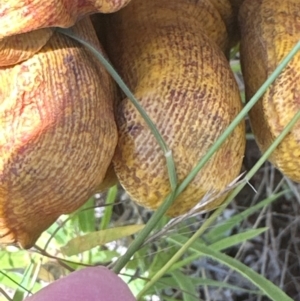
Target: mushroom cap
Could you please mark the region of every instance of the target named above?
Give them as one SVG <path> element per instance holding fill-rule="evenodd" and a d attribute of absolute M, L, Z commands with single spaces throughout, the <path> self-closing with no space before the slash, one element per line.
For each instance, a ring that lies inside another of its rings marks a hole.
<path fill-rule="evenodd" d="M 10 0 L 6 1 L 0 1 L 0 67 L 14 65 L 30 58 L 42 48 L 48 41 L 51 37 L 54 31 L 53 27 L 60 27 L 67 28 L 73 26 L 79 20 L 89 14 L 100 12 L 103 13 L 110 13 L 115 11 L 126 5 L 131 0 L 39 0 Z"/>
<path fill-rule="evenodd" d="M 97 189 L 101 183 L 111 162 L 117 141 L 117 131 L 113 111 L 115 85 L 112 79 L 101 64 L 83 46 L 55 31 L 53 35 L 42 49 L 24 62 L 0 69 L 0 243 L 18 243 L 25 248 L 31 247 L 42 232 L 46 229 L 62 214 L 71 213 L 80 207 Z M 89 18 L 89 16 L 77 22 L 71 30 L 102 51 Z"/>
<path fill-rule="evenodd" d="M 118 10 L 127 4 L 131 0 L 33 0 L 29 1 L 25 0 L 9 0 L 0 2 L 0 40 L 5 37 L 27 32 L 43 28 L 54 27 L 71 27 L 80 19 L 88 14 L 100 12 L 103 13 L 111 13 Z"/>

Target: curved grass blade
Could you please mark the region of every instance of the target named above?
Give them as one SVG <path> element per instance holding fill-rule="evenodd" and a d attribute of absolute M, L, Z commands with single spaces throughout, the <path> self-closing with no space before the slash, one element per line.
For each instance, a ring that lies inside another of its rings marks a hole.
<path fill-rule="evenodd" d="M 232 200 L 242 189 L 246 185 L 248 181 L 244 181 L 236 188 L 232 192 L 224 203 L 211 215 L 195 233 L 181 248 L 170 260 L 145 286 L 138 296 L 139 298 L 159 279 L 170 269 L 175 262 L 177 262 L 189 248 L 206 230 L 217 218 L 226 207 Z M 246 175 L 246 179 L 249 180 L 258 170 L 264 163 L 275 149 L 289 132 L 294 125 L 300 118 L 300 110 L 292 119 L 289 123 L 268 149 L 250 171 Z M 273 300 L 278 300 L 277 298 Z"/>
<path fill-rule="evenodd" d="M 112 213 L 113 209 L 113 204 L 115 201 L 117 194 L 117 192 L 118 190 L 116 185 L 109 189 L 106 197 L 106 201 L 105 204 L 107 205 L 104 210 L 104 214 L 102 218 L 101 217 L 100 230 L 108 229 L 107 228 L 111 220 Z"/>
<path fill-rule="evenodd" d="M 186 275 L 179 271 L 176 271 L 172 273 L 172 276 L 178 284 L 179 287 L 182 292 L 183 300 L 184 301 L 197 301 L 199 300 L 199 296 L 197 296 L 197 293 L 196 288 L 192 282 L 189 280 L 190 276 Z"/>
<path fill-rule="evenodd" d="M 0 283 L 5 286 L 14 290 L 20 289 L 21 291 L 21 288 L 24 292 L 31 293 L 31 291 L 27 290 L 27 288 L 21 284 L 22 282 L 23 276 L 12 271 L 9 271 L 5 272 L 0 270 Z M 35 290 L 33 291 L 37 291 L 41 289 L 42 287 L 43 286 L 39 283 L 35 283 Z"/>
<path fill-rule="evenodd" d="M 250 110 L 263 95 L 268 88 L 272 84 L 295 55 L 300 49 L 300 40 L 295 46 L 277 67 L 274 71 L 261 87 L 249 101 L 242 110 L 214 144 L 191 172 L 179 186 L 176 190 L 176 197 L 185 189 L 206 163 L 219 148 L 222 144 L 232 132 L 236 126 L 240 123 Z"/>
<path fill-rule="evenodd" d="M 244 293 L 256 295 L 263 296 L 263 293 L 261 291 L 255 290 L 246 289 L 238 286 L 239 285 L 234 285 L 219 281 L 206 278 L 198 277 L 190 277 L 189 280 L 192 284 L 194 287 L 205 286 L 209 286 L 211 287 L 229 289 L 235 291 L 239 291 Z M 178 285 L 175 281 L 172 274 L 168 274 L 159 281 L 156 283 L 155 287 L 152 288 L 148 291 L 149 295 L 158 293 L 157 292 L 157 290 L 160 291 L 167 288 L 172 288 L 179 289 Z M 196 255 L 199 259 L 199 254 L 193 254 Z"/>
<path fill-rule="evenodd" d="M 143 118 L 163 151 L 166 158 L 169 177 L 170 181 L 171 188 L 174 192 L 177 186 L 177 177 L 175 165 L 171 151 L 166 144 L 163 138 L 159 132 L 156 126 L 146 112 L 134 95 L 106 58 L 92 45 L 79 37 L 75 34 L 69 29 L 57 28 L 57 32 L 61 33 L 75 40 L 85 46 L 102 64 L 108 72 L 118 84 L 124 93 L 133 104 L 139 113 Z"/>
<path fill-rule="evenodd" d="M 300 42 L 298 42 L 294 48 L 290 52 L 283 60 L 263 85 L 252 98 L 249 102 L 233 121 L 221 136 L 217 140 L 207 153 L 192 171 L 172 194 L 168 196 L 161 206 L 157 210 L 153 215 L 144 228 L 127 250 L 127 251 L 122 257 L 118 259 L 113 269 L 117 273 L 119 273 L 139 247 L 142 245 L 147 236 L 148 236 L 159 220 L 164 214 L 172 203 L 174 202 L 173 198 L 178 196 L 189 184 L 200 170 L 218 149 L 235 128 L 247 114 L 249 111 L 260 98 L 294 56 L 300 49 Z M 251 169 L 255 172 L 250 174 L 248 176 L 249 179 L 267 159 L 270 154 L 277 146 L 283 138 L 280 134 L 270 148 L 271 152 L 267 151 L 258 163 L 255 168 Z M 207 220 L 207 228 L 217 217 L 221 211 L 216 211 L 216 213 L 211 216 L 212 219 Z M 224 205 L 228 204 L 234 197 L 244 186 L 240 186 L 234 190 L 235 192 Z M 293 124 L 297 121 L 293 119 L 288 127 L 289 128 Z M 205 231 L 204 227 L 201 234 Z"/>
<path fill-rule="evenodd" d="M 79 228 L 81 231 L 86 233 L 90 232 L 95 231 L 95 227 L 96 221 L 94 210 L 94 206 L 95 201 L 93 197 L 92 197 L 80 208 L 77 210 L 77 214 L 76 216 L 78 220 L 78 224 Z"/>
<path fill-rule="evenodd" d="M 61 248 L 61 252 L 65 255 L 69 256 L 76 255 L 82 252 L 87 251 L 93 248 L 124 237 L 134 234 L 142 229 L 145 225 L 128 225 L 128 226 L 109 228 L 111 229 L 100 230 L 95 232 L 91 232 L 87 234 L 73 238 L 67 244 Z"/>
<path fill-rule="evenodd" d="M 279 287 L 239 261 L 223 253 L 216 251 L 212 248 L 202 245 L 201 250 L 197 250 L 198 254 L 203 256 L 209 257 L 219 262 L 224 264 L 230 268 L 234 270 L 249 280 L 267 296 L 274 301 L 294 301 L 290 297 L 285 294 Z"/>
<path fill-rule="evenodd" d="M 271 204 L 271 203 L 287 193 L 290 190 L 284 190 L 279 193 L 275 194 L 272 195 L 265 199 L 261 201 L 257 204 L 243 211 L 239 214 L 237 214 L 233 216 L 227 220 L 221 223 L 220 223 L 214 227 L 206 234 L 205 235 L 205 240 L 210 242 L 214 242 L 219 240 L 220 238 L 224 237 L 224 233 L 228 232 L 229 231 L 234 227 L 236 226 L 252 214 L 256 212 L 260 209 Z"/>
<path fill-rule="evenodd" d="M 26 291 L 30 291 L 30 288 L 29 288 L 33 271 L 34 267 L 34 263 L 32 262 L 31 262 L 26 269 L 23 275 L 23 277 L 20 283 L 20 285 L 15 292 L 13 297 L 13 301 L 22 301 L 24 297 L 25 293 L 25 291 L 21 288 L 24 287 L 26 288 Z"/>
<path fill-rule="evenodd" d="M 300 50 L 300 41 L 283 60 L 280 64 L 238 115 L 223 133 L 191 172 L 177 188 L 177 178 L 174 178 L 175 173 L 176 175 L 174 160 L 168 161 L 168 158 L 173 158 L 166 156 L 167 163 L 172 191 L 161 205 L 135 240 L 129 247 L 127 251 L 123 256 L 119 258 L 113 270 L 118 274 L 131 257 L 142 244 L 144 240 L 149 234 L 163 215 L 172 204 L 177 196 L 185 189 L 201 169 L 212 156 L 216 152 L 238 124 L 242 121 L 249 111 L 260 98 L 294 56 Z M 135 98 L 134 96 L 107 60 L 91 45 L 73 34 L 70 30 L 57 28 L 57 31 L 74 39 L 88 48 L 99 60 L 118 83 L 128 98 L 133 101 L 137 109 L 150 127 L 158 142 L 165 154 L 171 154 L 164 141 L 154 124 Z M 216 217 L 215 213 L 211 216 L 212 220 L 206 220 L 211 223 Z M 236 194 L 232 193 L 232 198 L 229 198 L 225 204 L 228 204 Z M 238 188 L 233 191 L 238 193 Z M 218 214 L 222 211 L 216 211 Z M 222 210 L 223 206 L 218 209 Z M 263 163 L 259 161 L 261 165 Z M 199 230 L 203 228 L 205 230 L 202 226 Z"/>
<path fill-rule="evenodd" d="M 220 251 L 231 247 L 235 245 L 240 244 L 257 236 L 268 230 L 267 226 L 262 228 L 255 229 L 251 229 L 222 239 L 209 245 L 209 247 L 217 251 Z M 166 239 L 177 245 L 183 246 L 188 240 L 188 238 L 184 236 L 179 234 L 176 234 Z M 196 240 L 190 247 L 190 249 L 196 250 L 201 249 L 202 245 L 207 245 L 202 241 Z"/>

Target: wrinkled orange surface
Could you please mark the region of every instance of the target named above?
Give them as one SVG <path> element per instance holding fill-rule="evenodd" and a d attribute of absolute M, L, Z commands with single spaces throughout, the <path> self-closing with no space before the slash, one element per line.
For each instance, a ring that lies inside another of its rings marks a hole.
<path fill-rule="evenodd" d="M 114 12 L 127 4 L 131 0 L 7 0 L 5 1 L 0 1 L 0 67 L 16 64 L 29 58 L 43 47 L 52 35 L 53 30 L 48 27 L 61 27 L 65 28 L 73 26 L 79 20 L 89 14 L 98 12 L 107 13 Z"/>
<path fill-rule="evenodd" d="M 53 27 L 72 27 L 76 22 L 87 14 L 99 12 L 106 13 L 110 13 L 118 10 L 127 4 L 131 0 L 4 0 L 6 1 L 0 0 L 0 38 L 31 31 L 42 28 Z"/>
<path fill-rule="evenodd" d="M 297 0 L 287 0 L 283 1 L 279 0 L 246 0 L 241 8 L 239 19 L 242 31 L 241 50 L 241 60 L 246 87 L 247 98 L 250 99 L 300 39 L 300 2 Z M 262 151 L 266 150 L 300 109 L 300 53 L 297 53 L 291 61 L 250 112 L 250 119 L 253 131 L 259 146 Z M 286 175 L 295 181 L 300 182 L 300 123 L 298 122 L 291 131 L 273 153 L 270 158 L 271 162 Z"/>
<path fill-rule="evenodd" d="M 118 71 L 154 122 L 173 154 L 179 182 L 184 179 L 226 128 L 242 108 L 238 88 L 223 51 L 226 52 L 229 44 L 226 25 L 219 11 L 207 0 L 195 1 L 173 0 L 134 0 L 126 7 L 118 12 L 107 17 L 108 29 L 108 53 Z M 143 119 L 128 99 L 124 99 L 118 107 L 117 121 L 119 128 L 119 141 L 113 161 L 116 173 L 122 185 L 132 198 L 142 205 L 155 209 L 159 206 L 170 191 L 170 186 L 166 164 L 165 156 Z M 245 141 L 244 126 L 242 122 L 208 163 L 179 197 L 171 208 L 168 214 L 176 215 L 185 213 L 200 201 L 208 193 L 218 194 L 239 175 L 244 153 Z M 222 197 L 211 203 L 201 203 L 201 210 L 216 208 L 225 198 Z"/>
<path fill-rule="evenodd" d="M 117 141 L 117 134 L 113 114 L 114 83 L 102 66 L 86 49 L 67 37 L 58 33 L 54 33 L 44 47 L 28 59 L 16 65 L 0 68 L 0 243 L 18 242 L 24 247 L 30 247 L 42 232 L 54 222 L 60 214 L 72 212 L 82 205 L 95 191 L 102 181 L 112 158 Z M 88 17 L 78 23 L 71 29 L 79 36 L 92 43 L 102 51 Z"/>

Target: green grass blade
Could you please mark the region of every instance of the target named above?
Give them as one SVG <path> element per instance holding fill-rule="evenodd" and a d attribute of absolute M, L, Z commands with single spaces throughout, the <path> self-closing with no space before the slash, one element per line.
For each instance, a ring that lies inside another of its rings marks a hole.
<path fill-rule="evenodd" d="M 274 301 L 291 301 L 292 299 L 286 295 L 283 291 L 271 282 L 239 261 L 229 256 L 218 251 L 214 248 L 210 246 L 206 246 L 203 244 L 201 244 L 196 247 L 191 247 L 191 251 L 195 252 L 195 256 L 199 257 L 204 256 L 211 258 L 225 265 L 239 273 L 249 280 L 267 296 Z"/>
<path fill-rule="evenodd" d="M 179 287 L 182 292 L 183 297 L 183 301 L 197 301 L 200 299 L 197 297 L 196 286 L 191 282 L 190 277 L 191 276 L 185 275 L 180 271 L 176 271 L 172 273 L 172 276 L 178 284 Z"/>
<path fill-rule="evenodd" d="M 172 266 L 189 248 L 207 229 L 217 218 L 225 208 L 232 200 L 242 189 L 246 185 L 250 179 L 258 170 L 263 164 L 274 150 L 280 143 L 283 139 L 289 132 L 295 124 L 300 118 L 300 110 L 292 119 L 278 137 L 274 141 L 268 149 L 249 172 L 247 174 L 245 178 L 248 180 L 243 182 L 235 188 L 224 203 L 210 216 L 196 232 L 181 248 L 170 260 L 145 286 L 141 292 L 138 297 L 140 298 L 147 290 L 150 287 L 168 271 Z"/>
<path fill-rule="evenodd" d="M 125 254 L 117 260 L 115 266 L 113 267 L 113 271 L 118 274 L 122 269 L 129 261 L 130 259 L 137 250 L 141 247 L 144 242 L 146 238 L 159 222 L 169 207 L 171 206 L 175 199 L 175 191 L 173 191 L 167 198 L 159 208 L 152 216 L 145 226 L 144 228 L 140 233 L 130 245 L 127 250 Z"/>
<path fill-rule="evenodd" d="M 134 253 L 143 243 L 146 238 L 159 220 L 164 214 L 174 201 L 174 197 L 177 197 L 187 186 L 225 140 L 232 131 L 236 125 L 238 125 L 248 112 L 260 98 L 267 89 L 299 50 L 300 48 L 300 41 L 283 60 L 267 80 L 233 121 L 223 134 L 219 137 L 215 143 L 192 171 L 172 194 L 168 196 L 161 206 L 157 210 L 133 243 L 129 247 L 127 251 L 116 263 L 114 270 L 118 274 L 130 259 Z M 261 165 L 265 162 L 272 152 L 282 140 L 298 119 L 300 115 L 296 115 L 282 133 L 278 137 L 248 174 L 248 179 L 250 179 L 257 171 Z M 209 218 L 199 230 L 203 232 L 197 234 L 197 237 L 204 232 L 209 225 L 213 222 L 240 190 L 244 187 L 245 183 L 236 188 L 224 204 Z M 177 259 L 180 259 L 181 255 Z"/>
<path fill-rule="evenodd" d="M 76 255 L 83 252 L 90 250 L 95 247 L 106 244 L 106 243 L 120 239 L 134 234 L 142 229 L 145 225 L 127 225 L 129 226 L 116 227 L 108 229 L 88 233 L 84 235 L 76 237 L 67 242 L 67 244 L 61 248 L 61 251 L 64 255 L 69 256 Z"/>
<path fill-rule="evenodd" d="M 32 291 L 32 290 L 37 282 L 38 276 L 41 269 L 42 261 L 42 259 L 38 260 L 36 260 L 34 264 L 34 268 L 33 272 L 31 276 L 30 282 L 28 287 L 29 287 L 31 291 Z M 28 297 L 28 293 L 26 291 L 25 293 L 25 297 Z"/>
<path fill-rule="evenodd" d="M 179 186 L 176 190 L 176 196 L 178 196 L 189 184 L 198 173 L 201 169 L 212 156 L 220 147 L 222 144 L 233 131 L 236 126 L 241 122 L 250 110 L 263 95 L 268 88 L 276 79 L 282 71 L 287 65 L 290 61 L 300 49 L 300 41 L 296 45 L 282 61 L 266 81 L 249 101 L 242 110 L 233 121 L 226 129 L 217 140 L 214 144 L 203 157 L 197 165 Z"/>
<path fill-rule="evenodd" d="M 210 245 L 210 247 L 216 250 L 221 251 L 219 250 L 224 250 L 238 244 L 240 244 L 257 236 L 268 230 L 268 228 L 267 227 L 264 227 L 256 229 L 251 229 L 222 239 Z"/>
<path fill-rule="evenodd" d="M 199 255 L 204 255 L 217 261 L 225 265 L 234 270 L 245 277 L 245 278 L 249 280 L 267 296 L 274 301 L 294 301 L 290 297 L 285 294 L 279 287 L 256 272 L 239 261 L 227 255 L 217 251 L 209 247 L 203 245 L 200 250 L 197 251 Z"/>
<path fill-rule="evenodd" d="M 172 272 L 179 269 L 183 267 L 185 267 L 189 265 L 196 260 L 199 259 L 199 255 L 198 254 L 195 254 L 188 256 L 183 259 L 178 261 L 172 265 L 168 271 L 168 272 Z M 181 243 L 180 245 L 182 245 Z"/>
<path fill-rule="evenodd" d="M 94 198 L 90 198 L 77 212 L 78 223 L 79 227 L 82 232 L 86 233 L 90 232 L 95 231 L 95 221 L 94 204 L 95 206 Z"/>
<path fill-rule="evenodd" d="M 113 204 L 115 201 L 117 195 L 118 189 L 116 185 L 109 189 L 106 197 L 106 201 L 105 204 L 107 205 L 104 210 L 104 214 L 102 218 L 101 217 L 100 230 L 104 230 L 108 228 L 109 222 L 110 224 L 113 208 Z"/>
<path fill-rule="evenodd" d="M 249 280 L 267 296 L 271 298 L 274 301 L 292 301 L 284 292 L 271 282 L 239 261 L 225 254 L 221 253 L 218 249 L 222 249 L 221 245 L 214 244 L 210 246 L 206 246 L 203 244 L 197 244 L 196 246 L 194 245 L 189 249 L 196 253 L 194 255 L 199 257 L 204 256 L 209 257 L 221 263 L 238 272 L 242 275 Z M 183 245 L 185 244 L 177 240 L 173 240 L 176 244 Z M 265 230 L 264 228 L 260 230 Z"/>
<path fill-rule="evenodd" d="M 176 174 L 174 160 L 171 160 L 171 164 L 167 159 L 167 165 L 171 184 L 172 192 L 155 213 L 145 227 L 130 246 L 127 251 L 116 263 L 114 270 L 117 274 L 124 267 L 134 253 L 143 243 L 143 242 L 155 226 L 158 221 L 172 204 L 177 196 L 186 188 L 196 175 L 222 144 L 232 132 L 237 125 L 241 122 L 248 112 L 264 93 L 269 86 L 273 82 L 288 63 L 300 49 L 300 41 L 284 59 L 244 108 L 214 144 L 191 172 L 175 191 L 174 190 L 177 185 L 177 181 L 174 177 Z M 76 36 L 69 30 L 57 28 L 57 31 L 66 35 L 76 40 L 87 47 L 102 63 L 119 84 L 122 84 L 122 89 L 126 96 L 131 99 L 142 116 L 150 127 L 151 130 L 165 154 L 171 154 L 164 141 L 154 124 L 135 98 L 131 92 L 106 59 L 92 46 Z M 214 221 L 217 216 L 221 211 L 223 207 L 221 207 L 219 211 L 208 220 L 207 226 Z M 237 188 L 231 196 L 231 200 L 238 192 Z M 230 197 L 226 203 L 227 205 L 230 201 Z M 200 231 L 206 231 L 205 227 Z M 255 168 L 251 170 L 257 172 Z M 248 176 L 252 176 L 249 172 Z M 266 160 L 267 156 L 263 159 Z"/>
<path fill-rule="evenodd" d="M 27 288 L 22 286 L 21 284 L 23 277 L 23 276 L 14 272 L 10 271 L 5 272 L 0 270 L 0 283 L 5 286 L 12 289 L 17 290 L 18 288 L 28 293 L 30 293 L 31 292 L 27 290 Z M 42 287 L 42 285 L 41 284 L 36 282 L 33 291 L 35 292 L 41 289 Z"/>
<path fill-rule="evenodd" d="M 171 189 L 175 190 L 177 186 L 177 177 L 175 165 L 172 154 L 172 151 L 169 149 L 154 123 L 131 91 L 109 62 L 94 46 L 80 38 L 69 29 L 65 29 L 57 28 L 57 32 L 61 33 L 75 40 L 83 45 L 92 52 L 95 57 L 99 60 L 108 72 L 118 84 L 124 93 L 133 104 L 139 113 L 143 118 L 154 136 L 155 137 L 165 156 L 170 180 Z"/>
<path fill-rule="evenodd" d="M 174 245 L 167 249 L 167 253 L 164 249 L 164 247 L 158 247 L 158 248 L 154 257 L 151 261 L 151 263 L 147 270 L 148 274 L 149 279 L 150 278 L 158 272 L 161 268 L 163 266 L 167 263 L 170 257 L 171 256 L 172 256 L 177 252 L 179 248 L 176 246 Z"/>
<path fill-rule="evenodd" d="M 226 234 L 226 232 L 230 231 L 232 228 L 236 226 L 248 217 L 262 208 L 269 205 L 270 204 L 288 192 L 290 190 L 286 190 L 279 193 L 275 194 L 274 194 L 263 200 L 257 204 L 247 209 L 240 213 L 233 216 L 227 220 L 217 225 L 210 230 L 205 236 L 206 241 L 213 242 L 217 241 Z"/>
<path fill-rule="evenodd" d="M 209 245 L 209 247 L 217 251 L 225 250 L 226 249 L 235 245 L 240 244 L 261 234 L 267 230 L 268 230 L 267 226 L 262 228 L 254 229 L 250 229 L 246 231 L 224 238 L 214 243 Z M 187 237 L 177 234 L 179 235 L 173 235 L 167 238 L 167 240 L 171 241 L 171 242 L 181 246 L 187 243 L 188 239 Z M 205 245 L 203 241 L 196 240 L 190 247 L 190 249 L 194 250 L 201 249 L 202 246 Z"/>
<path fill-rule="evenodd" d="M 28 253 L 28 251 L 23 250 L 19 250 L 15 252 L 10 252 L 5 250 L 1 250 L 0 253 L 0 261 L 1 265 L 0 267 L 2 270 L 15 269 L 25 268 L 30 262 L 30 257 Z"/>
<path fill-rule="evenodd" d="M 238 291 L 250 294 L 259 295 L 264 295 L 261 291 L 245 289 L 228 283 L 210 279 L 197 277 L 189 277 L 189 281 L 191 282 L 194 287 L 204 286 L 208 286 L 218 288 L 230 289 L 231 290 Z M 174 279 L 172 276 L 174 274 L 168 274 L 159 281 L 156 283 L 155 287 L 152 288 L 148 291 L 149 295 L 158 293 L 156 292 L 162 290 L 163 290 L 167 288 L 173 288 L 178 289 L 180 288 L 178 284 Z M 193 254 L 196 255 L 199 259 L 199 254 Z"/>
<path fill-rule="evenodd" d="M 20 283 L 21 286 L 18 287 L 13 297 L 13 301 L 22 301 L 24 297 L 25 292 L 22 287 L 24 287 L 28 290 L 30 290 L 29 285 L 31 281 L 31 276 L 34 268 L 34 264 L 31 262 L 26 269 L 23 275 L 23 277 Z"/>

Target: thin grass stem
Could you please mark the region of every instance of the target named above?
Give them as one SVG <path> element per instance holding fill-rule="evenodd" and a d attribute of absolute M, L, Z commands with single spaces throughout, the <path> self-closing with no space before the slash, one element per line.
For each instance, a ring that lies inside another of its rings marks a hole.
<path fill-rule="evenodd" d="M 250 110 L 261 97 L 289 62 L 300 49 L 300 41 L 296 45 L 284 59 L 267 80 L 223 133 L 196 166 L 177 188 L 177 179 L 175 165 L 172 155 L 155 125 L 134 96 L 120 77 L 116 72 L 111 65 L 98 50 L 85 41 L 79 38 L 69 30 L 65 29 L 57 29 L 57 31 L 71 37 L 85 46 L 94 54 L 120 86 L 124 93 L 133 103 L 138 111 L 144 119 L 154 135 L 163 151 L 166 157 L 167 164 L 170 182 L 172 191 L 153 215 L 145 227 L 140 233 L 129 247 L 126 253 L 118 259 L 113 269 L 117 274 L 124 267 L 133 255 L 140 247 L 146 238 L 154 228 L 160 219 L 172 204 L 177 196 L 184 191 L 189 184 L 232 132 L 236 126 L 240 123 Z M 223 209 L 234 197 L 247 182 L 242 182 L 230 195 L 226 202 L 210 216 L 210 217 L 194 235 L 195 239 L 205 231 L 208 226 L 214 221 Z M 253 175 L 263 163 L 266 158 L 267 151 L 246 176 L 247 179 Z M 172 265 L 176 261 L 188 247 L 183 246 L 175 255 L 172 259 Z M 169 266 L 157 274 L 159 279 L 169 267 Z M 271 150 L 278 140 L 283 135 L 279 135 L 270 148 Z M 143 291 L 146 292 L 147 285 Z M 154 282 L 150 281 L 149 284 Z"/>
<path fill-rule="evenodd" d="M 238 185 L 232 192 L 223 204 L 212 214 L 194 234 L 177 252 L 167 263 L 161 270 L 159 270 L 140 292 L 137 298 L 139 300 L 147 290 L 153 286 L 184 254 L 190 247 L 208 228 L 218 217 L 226 207 L 233 199 L 242 189 L 248 183 L 245 181 Z M 285 128 L 275 140 L 250 171 L 245 176 L 248 180 L 255 174 L 285 137 L 300 118 L 300 111 L 295 114 L 295 115 Z"/>
<path fill-rule="evenodd" d="M 72 30 L 68 29 L 56 28 L 57 32 L 61 33 L 75 40 L 85 46 L 102 64 L 108 72 L 120 87 L 124 93 L 133 104 L 148 126 L 151 131 L 153 135 L 156 139 L 165 156 L 167 165 L 169 178 L 172 192 L 176 189 L 177 185 L 177 178 L 176 169 L 173 157 L 172 152 L 168 147 L 165 142 L 162 136 L 158 130 L 156 126 L 134 95 L 130 90 L 123 80 L 115 70 L 109 61 L 105 58 L 103 54 L 97 50 L 94 46 L 82 39 L 72 32 Z"/>
<path fill-rule="evenodd" d="M 300 41 L 284 59 L 258 91 L 244 108 L 237 116 L 225 131 L 218 139 L 215 143 L 192 171 L 178 187 L 173 195 L 176 197 L 186 188 L 196 175 L 226 139 L 243 118 L 245 117 L 248 112 L 260 98 L 293 57 L 300 49 Z M 129 247 L 126 253 L 123 255 L 124 259 L 121 257 L 117 260 L 116 264 L 113 270 L 118 274 L 123 268 L 133 255 L 139 248 L 159 220 L 157 216 L 161 217 L 166 211 L 173 202 L 169 195 L 163 203 L 157 210 L 153 215 L 143 230 L 139 234 Z M 219 215 L 210 216 L 215 218 Z M 152 218 L 156 221 L 153 224 Z M 152 223 L 150 225 L 148 228 L 148 223 Z"/>
<path fill-rule="evenodd" d="M 219 138 L 199 162 L 196 166 L 191 172 L 178 187 L 176 191 L 176 198 L 184 190 L 203 167 L 212 156 L 220 147 L 222 144 L 233 131 L 236 126 L 240 123 L 250 110 L 263 95 L 268 88 L 276 79 L 282 71 L 287 65 L 290 61 L 300 49 L 300 40 L 296 45 L 277 67 L 274 71 L 260 88 L 245 106 L 242 110 L 233 121 L 226 129 Z"/>
<path fill-rule="evenodd" d="M 113 204 L 115 201 L 118 189 L 116 185 L 112 187 L 108 190 L 108 191 L 105 204 L 107 205 L 104 210 L 104 214 L 102 218 L 101 217 L 100 230 L 106 230 L 111 220 L 112 213 L 113 209 Z"/>

